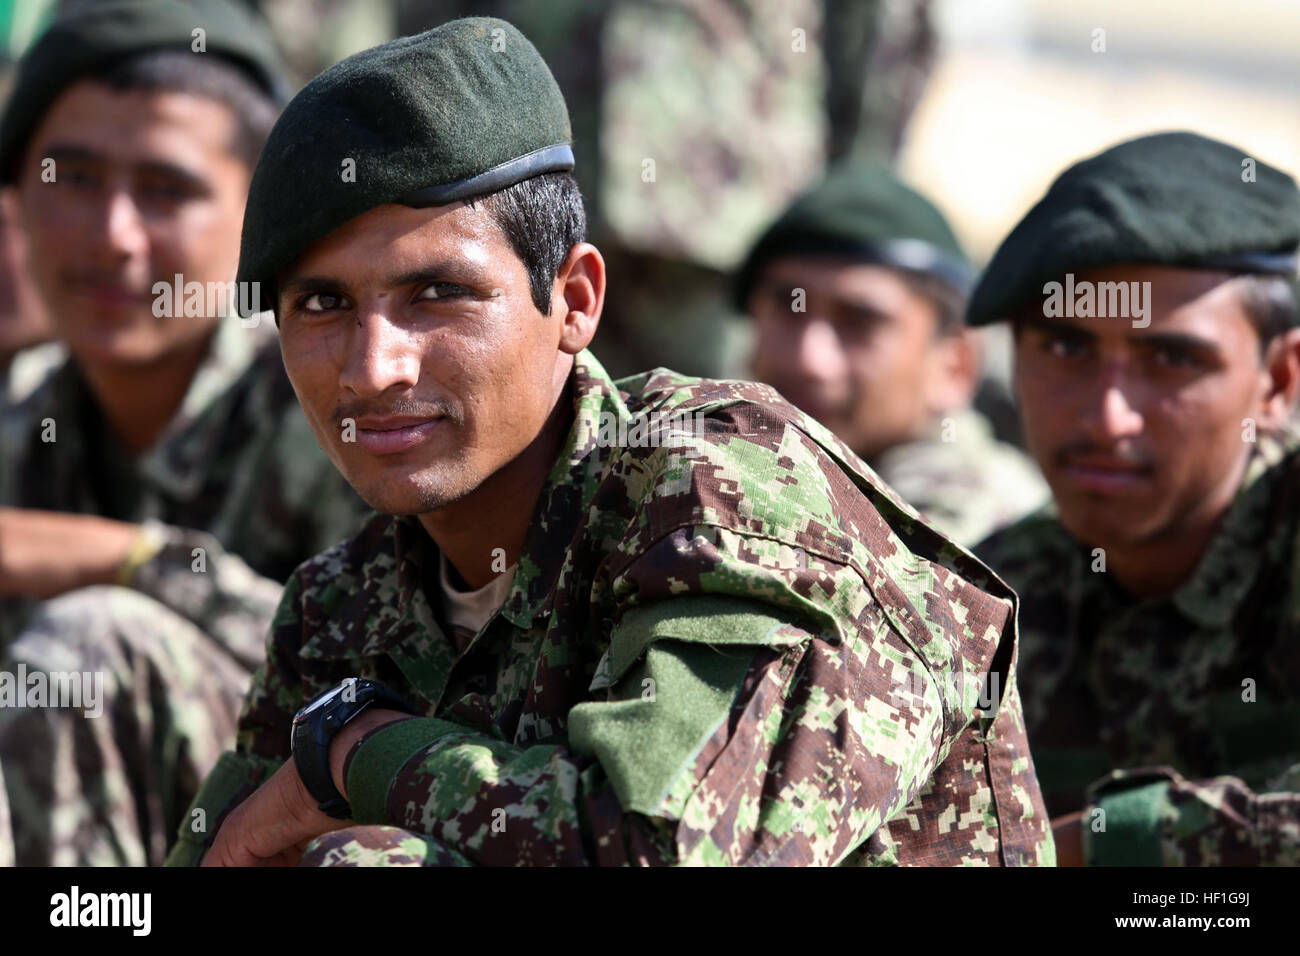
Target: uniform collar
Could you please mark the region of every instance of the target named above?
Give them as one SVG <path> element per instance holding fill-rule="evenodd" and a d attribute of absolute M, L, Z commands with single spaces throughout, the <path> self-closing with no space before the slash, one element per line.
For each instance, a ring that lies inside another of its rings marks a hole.
<path fill-rule="evenodd" d="M 1296 435 L 1288 434 L 1282 438 L 1262 437 L 1252 455 L 1240 488 L 1191 578 L 1171 595 L 1172 603 L 1185 618 L 1205 627 L 1224 627 L 1229 625 L 1254 582 L 1279 530 L 1271 525 L 1284 470 L 1277 466 L 1300 448 Z"/>
<path fill-rule="evenodd" d="M 133 461 L 140 480 L 176 500 L 188 500 L 197 495 L 212 463 L 215 443 L 222 439 L 223 429 L 212 427 L 214 415 L 226 414 L 214 408 L 217 398 L 230 388 L 249 368 L 258 352 L 276 340 L 273 330 L 264 322 L 251 329 L 242 327 L 237 316 L 221 320 L 183 397 L 180 407 L 153 445 Z M 84 403 L 96 401 L 74 360 L 68 359 L 50 379 L 47 393 L 39 399 L 35 413 L 26 419 L 34 430 L 45 417 L 53 418 L 62 430 L 67 422 L 77 422 L 76 428 L 102 427 L 84 419 Z"/>

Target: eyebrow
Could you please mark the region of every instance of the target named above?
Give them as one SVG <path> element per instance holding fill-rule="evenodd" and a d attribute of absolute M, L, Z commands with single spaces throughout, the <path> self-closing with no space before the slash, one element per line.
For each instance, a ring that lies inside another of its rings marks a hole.
<path fill-rule="evenodd" d="M 1213 340 L 1185 333 L 1168 331 L 1140 332 L 1132 337 L 1133 347 L 1146 349 L 1176 347 L 1202 352 L 1215 353 L 1219 352 L 1219 344 Z M 1037 319 L 1025 326 L 1029 330 L 1073 336 L 1078 339 L 1090 342 L 1096 341 L 1098 337 L 1096 333 L 1068 322 L 1052 319 Z"/>
<path fill-rule="evenodd" d="M 451 282 L 482 287 L 490 284 L 487 275 L 479 266 L 459 260 L 442 260 L 406 272 L 390 274 L 381 279 L 380 284 L 385 288 L 432 284 L 436 282 Z M 333 293 L 345 290 L 345 284 L 338 279 L 324 276 L 290 276 L 280 282 L 280 290 L 287 294 L 307 291 Z"/>
<path fill-rule="evenodd" d="M 160 160 L 150 159 L 131 163 L 133 169 L 155 175 L 161 175 L 179 179 L 195 190 L 207 191 L 211 188 L 205 179 L 181 165 Z M 67 144 L 53 144 L 45 151 L 47 158 L 53 159 L 56 164 L 60 161 L 69 162 L 106 163 L 110 161 L 104 154 L 79 146 Z"/>

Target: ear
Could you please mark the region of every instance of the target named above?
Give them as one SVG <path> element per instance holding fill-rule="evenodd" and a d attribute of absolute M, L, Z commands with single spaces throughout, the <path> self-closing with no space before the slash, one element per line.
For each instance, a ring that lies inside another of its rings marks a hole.
<path fill-rule="evenodd" d="M 1275 337 L 1266 350 L 1264 361 L 1265 390 L 1259 413 L 1259 427 L 1261 431 L 1276 432 L 1284 428 L 1300 396 L 1300 329 L 1292 329 Z"/>
<path fill-rule="evenodd" d="M 977 332 L 968 328 L 963 328 L 937 337 L 931 347 L 931 364 L 926 398 L 929 414 L 936 415 L 969 405 L 977 387 L 983 359 L 982 343 Z"/>
<path fill-rule="evenodd" d="M 573 355 L 586 348 L 594 336 L 600 319 L 605 291 L 606 276 L 604 258 L 593 244 L 583 242 L 573 245 L 558 271 L 552 297 L 552 316 L 559 310 L 561 317 L 559 348 L 562 352 Z"/>

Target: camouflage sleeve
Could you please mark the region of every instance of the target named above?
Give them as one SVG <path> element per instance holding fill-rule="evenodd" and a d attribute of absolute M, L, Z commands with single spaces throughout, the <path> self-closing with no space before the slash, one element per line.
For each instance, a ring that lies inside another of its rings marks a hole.
<path fill-rule="evenodd" d="M 253 571 L 238 555 L 226 551 L 212 535 L 148 521 L 142 525 L 141 535 L 155 553 L 133 573 L 128 585 L 154 599 L 190 621 L 216 641 L 249 671 L 262 660 L 267 625 L 276 609 L 282 585 Z"/>
<path fill-rule="evenodd" d="M 358 824 L 393 824 L 432 838 L 472 863 L 483 865 L 628 863 L 756 865 L 837 863 L 913 801 L 951 740 L 940 682 L 867 597 L 858 627 L 827 628 L 773 604 L 725 595 L 691 595 L 632 607 L 611 628 L 609 649 L 591 686 L 608 691 L 605 700 L 583 702 L 570 711 L 567 739 L 521 748 L 483 731 L 436 720 L 413 719 L 379 729 L 360 745 L 348 770 L 349 795 Z M 840 587 L 866 591 L 849 569 L 841 569 Z"/>
<path fill-rule="evenodd" d="M 1085 855 L 1089 865 L 1206 866 L 1297 865 L 1300 861 L 1300 765 L 1293 766 L 1268 792 L 1255 793 L 1239 779 L 1227 776 L 1190 782 L 1168 767 L 1116 771 L 1091 787 L 1083 819 Z"/>

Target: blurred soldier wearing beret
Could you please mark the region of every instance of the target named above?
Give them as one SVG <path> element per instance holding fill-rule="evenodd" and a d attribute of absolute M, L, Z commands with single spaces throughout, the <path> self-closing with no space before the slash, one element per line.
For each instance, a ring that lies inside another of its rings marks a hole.
<path fill-rule="evenodd" d="M 0 181 L 16 188 L 16 219 L 26 234 L 30 275 L 70 358 L 5 417 L 0 463 L 0 675 L 0 762 L 9 799 L 14 856 L 19 865 L 161 863 L 200 781 L 233 737 L 235 718 L 283 582 L 300 560 L 349 534 L 366 510 L 319 450 L 288 385 L 270 316 L 240 322 L 232 289 L 244 203 L 253 165 L 286 92 L 269 36 L 241 5 L 223 0 L 97 0 L 67 4 L 20 62 L 0 127 Z M 71 673 L 97 699 L 85 710 L 31 697 L 33 687 Z"/>
<path fill-rule="evenodd" d="M 761 384 L 693 379 L 661 368 L 614 382 L 588 349 L 605 301 L 605 260 L 585 238 L 565 104 L 546 65 L 525 37 L 503 20 L 469 18 L 364 51 L 323 72 L 289 104 L 269 140 L 251 185 L 238 274 L 260 284 L 277 314 L 286 369 L 321 445 L 378 515 L 354 538 L 302 565 L 288 585 L 240 722 L 238 749 L 221 758 L 191 812 L 221 825 L 215 836 L 185 827 L 168 862 L 453 865 L 602 864 L 1036 864 L 1054 859 L 1014 690 L 1014 597 L 980 564 L 916 518 L 841 441 Z"/>
<path fill-rule="evenodd" d="M 759 238 L 737 277 L 737 304 L 755 320 L 756 342 L 752 362 L 754 374 L 844 440 L 900 495 L 943 532 L 968 548 L 995 530 L 1031 512 L 1047 500 L 1047 488 L 1032 461 L 1016 448 L 995 440 L 990 422 L 970 406 L 980 375 L 980 345 L 962 320 L 973 275 L 960 245 L 939 210 L 882 166 L 855 160 L 841 165 L 799 198 Z"/>
<path fill-rule="evenodd" d="M 1124 142 L 1067 169 L 1001 245 L 971 299 L 969 323 L 1012 322 L 1016 346 L 1015 375 L 1025 436 L 1053 491 L 1054 505 L 991 537 L 976 551 L 1020 594 L 1023 653 L 1018 671 L 1034 753 L 1049 810 L 1057 817 L 1062 862 L 1084 855 L 1093 864 L 1240 864 L 1300 862 L 1300 557 L 1300 454 L 1287 422 L 1300 389 L 1300 345 L 1294 288 L 1300 231 L 1300 192 L 1292 178 L 1237 147 L 1185 132 L 1170 132 Z"/>

